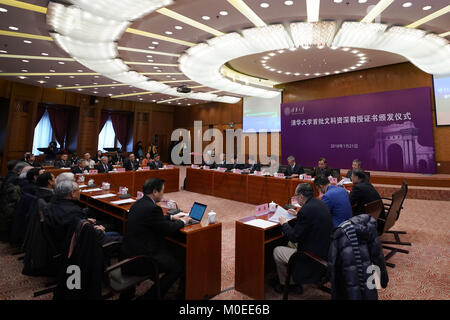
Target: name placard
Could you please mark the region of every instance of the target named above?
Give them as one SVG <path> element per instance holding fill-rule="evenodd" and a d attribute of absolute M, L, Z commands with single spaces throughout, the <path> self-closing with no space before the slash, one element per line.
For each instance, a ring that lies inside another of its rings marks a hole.
<path fill-rule="evenodd" d="M 98 174 L 98 170 L 89 170 L 89 174 Z"/>
<path fill-rule="evenodd" d="M 258 176 L 262 176 L 262 171 L 254 171 L 254 174 Z"/>
<path fill-rule="evenodd" d="M 141 170 L 145 171 L 149 171 L 150 169 L 150 167 L 146 166 L 141 168 L 143 169 Z"/>
<path fill-rule="evenodd" d="M 277 173 L 276 176 L 278 178 L 283 178 L 286 176 L 282 173 Z"/>
<path fill-rule="evenodd" d="M 255 210 L 255 214 L 256 216 L 265 214 L 269 212 L 269 204 L 267 203 L 264 204 L 256 206 Z"/>
<path fill-rule="evenodd" d="M 125 172 L 126 171 L 125 168 L 121 167 L 123 168 L 117 168 L 117 172 Z"/>
<path fill-rule="evenodd" d="M 199 166 L 197 165 L 192 164 L 191 167 L 191 168 L 195 169 L 199 169 Z"/>
<path fill-rule="evenodd" d="M 204 166 L 203 167 L 204 170 L 209 170 L 210 168 L 210 167 L 206 165 Z"/>
<path fill-rule="evenodd" d="M 241 174 L 241 170 L 237 169 L 235 169 L 234 168 L 233 173 L 240 174 Z"/>
<path fill-rule="evenodd" d="M 174 167 L 174 165 L 167 165 L 167 167 L 166 165 L 167 169 L 173 169 Z"/>
<path fill-rule="evenodd" d="M 225 172 L 226 170 L 227 169 L 222 167 L 217 169 L 219 170 L 217 171 L 221 172 Z"/>
<path fill-rule="evenodd" d="M 308 175 L 303 175 L 303 180 L 307 181 L 311 181 L 312 179 L 312 177 Z"/>

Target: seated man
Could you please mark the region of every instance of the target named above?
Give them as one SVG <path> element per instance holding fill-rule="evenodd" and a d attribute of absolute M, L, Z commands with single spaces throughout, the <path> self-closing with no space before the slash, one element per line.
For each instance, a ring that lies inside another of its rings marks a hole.
<path fill-rule="evenodd" d="M 381 199 L 380 195 L 374 187 L 367 181 L 367 177 L 365 173 L 360 169 L 354 169 L 352 176 L 352 181 L 354 185 L 349 195 L 350 202 L 352 206 L 354 215 L 365 213 L 364 205 L 371 202 Z M 384 207 L 379 217 L 384 218 Z"/>
<path fill-rule="evenodd" d="M 319 190 L 323 194 L 322 201 L 328 206 L 333 222 L 334 228 L 336 228 L 343 222 L 349 219 L 353 216 L 352 211 L 351 205 L 348 196 L 347 191 L 343 188 L 332 185 L 330 183 L 327 176 L 323 175 L 320 175 L 315 178 L 314 183 Z"/>
<path fill-rule="evenodd" d="M 100 161 L 98 165 L 97 166 L 98 173 L 108 173 L 111 171 L 113 171 L 113 168 L 111 164 L 109 164 L 107 156 L 102 156 Z"/>
<path fill-rule="evenodd" d="M 232 168 L 232 164 L 228 164 L 226 163 L 225 154 L 221 153 L 219 157 L 220 159 L 220 160 L 217 164 L 217 168 L 224 168 L 228 170 L 231 170 Z"/>
<path fill-rule="evenodd" d="M 126 171 L 136 171 L 139 167 L 139 162 L 135 159 L 135 155 L 132 153 L 130 153 L 129 158 L 125 161 L 123 165 Z"/>
<path fill-rule="evenodd" d="M 147 179 L 143 186 L 143 190 L 144 196 L 133 204 L 130 210 L 126 227 L 126 234 L 123 240 L 121 251 L 121 260 L 139 255 L 148 255 L 156 261 L 159 267 L 159 272 L 165 274 L 160 280 L 160 287 L 162 298 L 177 279 L 181 278 L 180 283 L 183 291 L 185 281 L 183 280 L 184 270 L 183 263 L 175 258 L 169 249 L 165 237 L 174 234 L 189 222 L 190 217 L 183 217 L 183 214 L 171 215 L 164 215 L 161 207 L 156 204 L 163 199 L 164 193 L 164 180 L 157 178 Z M 135 263 L 122 267 L 122 273 L 133 275 L 146 275 L 152 270 L 152 266 L 148 261 L 140 260 Z M 156 299 L 156 293 L 155 286 L 151 286 L 153 287 L 145 294 L 145 298 Z M 183 292 L 180 292 L 180 297 L 184 298 Z"/>
<path fill-rule="evenodd" d="M 36 167 L 41 167 L 41 165 L 37 160 L 36 162 L 35 156 L 34 154 L 28 153 L 25 158 L 27 163 L 31 166 Z"/>
<path fill-rule="evenodd" d="M 151 169 L 153 169 L 157 170 L 161 168 L 163 168 L 163 164 L 160 159 L 160 155 L 159 154 L 155 154 L 154 159 L 150 165 Z"/>
<path fill-rule="evenodd" d="M 295 158 L 296 157 L 290 156 L 287 158 L 288 164 L 288 166 L 286 172 L 286 176 L 297 177 L 301 174 L 304 174 L 304 170 L 302 166 L 296 163 Z"/>
<path fill-rule="evenodd" d="M 332 220 L 327 206 L 322 202 L 314 197 L 314 188 L 308 183 L 298 184 L 295 192 L 295 196 L 301 208 L 297 214 L 295 210 L 290 209 L 289 212 L 298 217 L 294 227 L 293 228 L 282 216 L 279 221 L 286 239 L 292 243 L 290 247 L 279 246 L 274 249 L 273 255 L 277 267 L 279 282 L 283 285 L 290 285 L 285 283 L 287 272 L 287 268 L 290 257 L 297 251 L 307 251 L 318 257 L 327 260 L 330 243 L 330 236 L 333 229 Z M 299 256 L 294 264 L 292 273 L 291 284 L 300 284 L 317 283 L 320 279 L 323 273 L 315 261 L 305 256 Z M 283 288 L 277 285 L 275 291 L 282 292 Z M 293 244 L 298 244 L 296 249 Z"/>
<path fill-rule="evenodd" d="M 87 165 L 87 163 L 85 159 L 80 159 L 82 160 L 78 160 L 78 162 L 74 164 L 74 165 L 71 170 L 72 173 L 75 174 L 79 174 L 88 173 L 90 169 Z"/>
<path fill-rule="evenodd" d="M 55 199 L 51 202 L 50 209 L 50 215 L 48 218 L 48 223 L 52 237 L 55 244 L 61 245 L 58 249 L 62 250 L 62 246 L 67 235 L 69 229 L 72 224 L 82 219 L 86 219 L 86 215 L 84 210 L 77 204 L 80 196 L 80 191 L 76 182 L 66 180 L 59 183 L 55 186 Z M 95 225 L 98 243 L 102 244 L 120 239 L 120 236 L 115 232 L 105 233 L 105 228 L 100 225 Z M 91 223 L 95 224 L 95 219 L 87 219 Z"/>
<path fill-rule="evenodd" d="M 55 178 L 53 174 L 49 172 L 45 172 L 40 175 L 36 178 L 36 183 L 38 187 L 35 194 L 37 198 L 40 198 L 47 202 L 51 201 L 54 195 Z"/>
<path fill-rule="evenodd" d="M 68 160 L 68 156 L 67 154 L 63 154 L 60 160 L 55 161 L 54 166 L 56 168 L 70 168 L 72 164 L 70 160 Z"/>
<path fill-rule="evenodd" d="M 346 177 L 347 178 L 352 179 L 352 172 L 357 169 L 360 169 L 361 167 L 361 161 L 358 159 L 354 159 L 352 163 L 352 169 L 347 172 Z"/>
<path fill-rule="evenodd" d="M 55 180 L 55 185 L 56 185 L 63 181 L 75 181 L 75 175 L 73 173 L 69 172 L 63 172 L 58 175 Z"/>
<path fill-rule="evenodd" d="M 256 161 L 254 156 L 249 156 L 248 165 L 247 164 L 245 170 L 251 173 L 254 173 L 256 171 L 261 171 L 261 165 Z"/>
<path fill-rule="evenodd" d="M 87 166 L 91 169 L 94 169 L 95 165 L 95 161 L 91 159 L 91 157 L 90 153 L 85 153 L 84 156 L 84 158 L 86 161 Z"/>
<path fill-rule="evenodd" d="M 236 169 L 241 170 L 245 169 L 245 164 L 243 163 L 239 163 L 238 156 L 236 155 L 234 155 L 233 162 L 231 169 Z"/>
<path fill-rule="evenodd" d="M 324 158 L 320 158 L 318 162 L 318 167 L 314 168 L 314 170 L 312 176 L 313 177 L 320 176 L 318 175 L 323 175 L 327 177 L 331 175 L 332 175 L 332 171 L 327 165 L 327 160 Z"/>
<path fill-rule="evenodd" d="M 39 188 L 36 183 L 37 178 L 40 174 L 40 169 L 38 168 L 33 168 L 28 171 L 26 177 L 27 183 L 23 184 L 21 188 L 23 193 L 28 193 L 34 195 L 36 194 L 38 188 Z"/>
<path fill-rule="evenodd" d="M 217 166 L 215 162 L 212 158 L 211 156 L 211 152 L 209 150 L 208 152 L 204 154 L 203 159 L 202 166 L 209 166 L 210 169 L 215 169 Z"/>

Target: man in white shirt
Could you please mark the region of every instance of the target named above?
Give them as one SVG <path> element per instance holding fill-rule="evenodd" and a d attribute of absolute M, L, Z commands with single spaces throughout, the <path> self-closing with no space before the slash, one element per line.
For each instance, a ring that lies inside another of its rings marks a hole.
<path fill-rule="evenodd" d="M 87 166 L 91 169 L 94 169 L 95 165 L 95 163 L 91 158 L 91 157 L 90 153 L 86 153 L 85 152 L 84 157 L 86 161 Z"/>

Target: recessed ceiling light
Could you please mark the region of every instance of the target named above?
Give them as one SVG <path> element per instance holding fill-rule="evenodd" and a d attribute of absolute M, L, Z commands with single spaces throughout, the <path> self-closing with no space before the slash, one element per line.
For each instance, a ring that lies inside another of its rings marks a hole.
<path fill-rule="evenodd" d="M 155 69 L 159 69 L 159 67 L 155 66 L 157 67 L 152 67 Z"/>
<path fill-rule="evenodd" d="M 69 78 L 73 78 L 72 79 L 76 77 L 73 76 L 69 76 Z"/>
<path fill-rule="evenodd" d="M 117 82 L 112 82 L 113 84 L 117 84 Z"/>
<path fill-rule="evenodd" d="M 42 84 L 47 82 L 43 80 L 38 80 L 37 82 Z"/>
<path fill-rule="evenodd" d="M 277 54 L 273 53 L 269 53 L 269 56 L 275 56 Z"/>
<path fill-rule="evenodd" d="M 98 94 L 98 91 L 93 91 L 94 94 Z"/>
<path fill-rule="evenodd" d="M 41 53 L 41 55 L 46 56 L 48 56 L 48 53 Z"/>
<path fill-rule="evenodd" d="M 151 49 L 155 49 L 155 47 L 154 46 L 150 46 L 147 48 Z"/>
<path fill-rule="evenodd" d="M 283 72 L 280 70 L 278 71 L 276 72 L 280 74 Z"/>
<path fill-rule="evenodd" d="M 322 74 L 320 73 L 315 73 L 315 76 L 320 76 Z"/>
<path fill-rule="evenodd" d="M 228 14 L 228 12 L 226 11 L 220 11 L 219 14 L 223 16 L 227 16 Z"/>
<path fill-rule="evenodd" d="M 341 71 L 346 72 L 350 71 L 348 70 L 350 69 L 344 69 Z"/>
<path fill-rule="evenodd" d="M 109 93 L 108 96 L 112 96 L 112 93 Z"/>
<path fill-rule="evenodd" d="M 268 56 L 264 56 L 262 59 L 266 60 L 270 58 Z"/>
<path fill-rule="evenodd" d="M 26 77 L 24 76 L 20 76 L 17 78 L 22 79 L 26 79 Z"/>
<path fill-rule="evenodd" d="M 99 84 L 95 82 L 96 83 L 92 83 L 95 85 Z"/>
<path fill-rule="evenodd" d="M 150 59 L 148 59 L 148 62 L 154 62 L 154 60 Z"/>
<path fill-rule="evenodd" d="M 48 70 L 51 72 L 55 72 L 55 70 L 51 69 L 52 70 Z"/>
<path fill-rule="evenodd" d="M 410 2 L 406 2 L 401 5 L 406 8 L 413 6 L 412 5 L 412 3 Z"/>
<path fill-rule="evenodd" d="M 9 26 L 9 29 L 12 30 L 16 31 L 20 29 L 18 28 L 13 26 Z"/>
<path fill-rule="evenodd" d="M 305 76 L 309 76 L 311 74 L 307 73 L 306 72 Z"/>
<path fill-rule="evenodd" d="M 293 75 L 298 76 L 300 75 L 300 73 L 296 73 Z"/>
<path fill-rule="evenodd" d="M 81 72 L 80 73 L 84 71 L 80 69 L 81 70 L 77 70 L 77 72 Z"/>
<path fill-rule="evenodd" d="M 0 12 L 4 12 L 4 13 L 8 11 L 8 10 L 4 8 L 0 8 Z"/>
<path fill-rule="evenodd" d="M 174 33 L 170 31 L 166 31 L 165 34 L 170 35 L 172 35 Z"/>
<path fill-rule="evenodd" d="M 6 54 L 8 52 L 4 50 L 0 50 L 0 53 L 2 53 Z"/>
<path fill-rule="evenodd" d="M 427 11 L 431 9 L 433 7 L 431 6 L 427 5 L 429 6 L 424 6 L 422 9 L 425 11 Z"/>
<path fill-rule="evenodd" d="M 152 58 L 154 56 L 150 55 L 145 56 L 148 58 Z"/>
<path fill-rule="evenodd" d="M 202 19 L 208 21 L 206 20 L 210 20 L 210 17 L 208 16 L 202 16 Z"/>
<path fill-rule="evenodd" d="M 77 90 L 77 91 L 81 91 L 84 90 L 80 88 L 78 89 Z"/>
<path fill-rule="evenodd" d="M 358 50 L 352 50 L 351 52 L 355 54 L 359 52 Z"/>
<path fill-rule="evenodd" d="M 358 0 L 359 3 L 365 3 L 368 1 L 366 0 Z"/>
<path fill-rule="evenodd" d="M 65 63 L 61 61 L 57 63 L 60 64 L 62 65 L 65 64 Z"/>
<path fill-rule="evenodd" d="M 345 51 L 349 51 L 351 49 L 349 48 L 344 48 L 341 50 Z"/>
<path fill-rule="evenodd" d="M 163 72 L 160 70 L 155 70 L 158 72 Z"/>
<path fill-rule="evenodd" d="M 263 8 L 268 8 L 270 5 L 267 3 L 264 2 L 259 5 Z"/>
<path fill-rule="evenodd" d="M 344 0 L 332 0 L 336 3 L 340 3 Z"/>
<path fill-rule="evenodd" d="M 101 76 L 94 76 L 94 78 L 99 78 Z"/>
<path fill-rule="evenodd" d="M 44 78 L 49 79 L 50 77 L 49 76 L 45 76 Z"/>
<path fill-rule="evenodd" d="M 75 84 L 75 86 L 79 86 L 81 84 L 76 83 L 78 84 Z"/>
<path fill-rule="evenodd" d="M 284 54 L 284 50 L 278 50 L 278 53 L 282 54 L 283 52 Z"/>
<path fill-rule="evenodd" d="M 22 62 L 28 63 L 30 61 L 28 60 L 22 60 Z"/>
<path fill-rule="evenodd" d="M 157 45 L 160 43 L 156 41 L 152 41 L 152 44 Z"/>
<path fill-rule="evenodd" d="M 60 84 L 58 84 L 57 87 L 62 87 L 62 85 Z"/>
<path fill-rule="evenodd" d="M 156 100 L 152 100 L 152 102 L 156 102 Z"/>
<path fill-rule="evenodd" d="M 139 98 L 140 101 L 144 100 L 142 99 L 144 98 Z"/>
<path fill-rule="evenodd" d="M 294 4 L 294 2 L 290 0 L 286 1 L 283 3 L 287 6 L 290 6 Z"/>
<path fill-rule="evenodd" d="M 286 75 L 290 75 L 292 73 L 290 72 L 285 72 Z"/>
<path fill-rule="evenodd" d="M 25 40 L 22 42 L 29 44 L 31 44 L 33 42 L 29 40 Z"/>
<path fill-rule="evenodd" d="M 181 30 L 184 28 L 181 26 L 175 26 L 175 29 L 177 30 Z"/>

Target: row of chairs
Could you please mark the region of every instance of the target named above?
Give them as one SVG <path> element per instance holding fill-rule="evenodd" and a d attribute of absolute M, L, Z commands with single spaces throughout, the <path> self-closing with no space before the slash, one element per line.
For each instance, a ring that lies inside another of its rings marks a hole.
<path fill-rule="evenodd" d="M 388 262 L 386 262 L 398 252 L 407 254 L 410 252 L 400 248 L 384 245 L 386 244 L 411 246 L 411 242 L 404 242 L 400 240 L 399 235 L 407 233 L 404 231 L 397 231 L 391 230 L 399 218 L 408 190 L 408 186 L 406 182 L 403 182 L 401 188 L 392 194 L 392 198 L 383 198 L 365 205 L 365 213 L 371 216 L 377 221 L 378 229 L 378 235 L 381 236 L 384 234 L 393 234 L 395 238 L 395 241 L 389 241 L 381 240 L 382 248 L 389 250 L 389 253 L 385 256 L 386 266 L 394 268 L 395 264 Z M 318 267 L 322 269 L 323 275 L 317 286 L 321 290 L 331 295 L 331 289 L 326 285 L 329 281 L 328 274 L 328 262 L 307 251 L 298 251 L 289 259 L 287 274 L 285 283 L 289 284 L 292 275 L 294 262 L 297 260 L 299 255 L 303 255 L 316 262 Z M 283 296 L 283 300 L 287 300 L 289 293 L 289 286 L 285 285 Z"/>
<path fill-rule="evenodd" d="M 132 299 L 135 294 L 135 290 L 138 285 L 146 280 L 151 279 L 156 289 L 158 299 L 161 299 L 159 280 L 161 275 L 159 272 L 157 263 L 151 257 L 142 255 L 119 261 L 119 255 L 121 242 L 114 241 L 103 245 L 102 250 L 105 255 L 107 265 L 103 275 L 103 283 L 107 289 L 108 293 L 101 297 L 106 300 L 116 294 L 120 294 L 120 299 Z M 47 260 L 47 270 L 53 270 L 45 273 L 51 279 L 44 284 L 43 289 L 34 292 L 32 296 L 37 297 L 49 293 L 54 292 L 57 286 L 58 274 L 67 261 L 68 257 L 64 256 L 63 252 L 58 252 L 57 246 L 52 236 L 51 227 L 48 222 L 51 212 L 47 203 L 42 199 L 37 199 L 35 196 L 24 193 L 16 207 L 14 214 L 20 217 L 19 219 L 25 226 L 27 230 L 30 223 L 40 223 L 37 229 L 40 234 L 39 237 L 47 249 L 47 256 L 42 258 Z M 154 266 L 147 276 L 130 276 L 122 274 L 122 267 L 130 263 L 134 263 L 140 259 L 144 259 L 150 262 Z M 24 254 L 17 259 L 19 260 L 29 261 L 27 255 L 34 254 L 25 243 L 21 243 L 19 253 Z M 21 241 L 31 241 L 24 233 L 28 231 L 21 231 L 24 237 L 19 237 Z M 35 210 L 28 210 L 34 206 Z M 26 217 L 27 214 L 31 216 Z M 32 260 L 36 258 L 31 257 Z"/>

